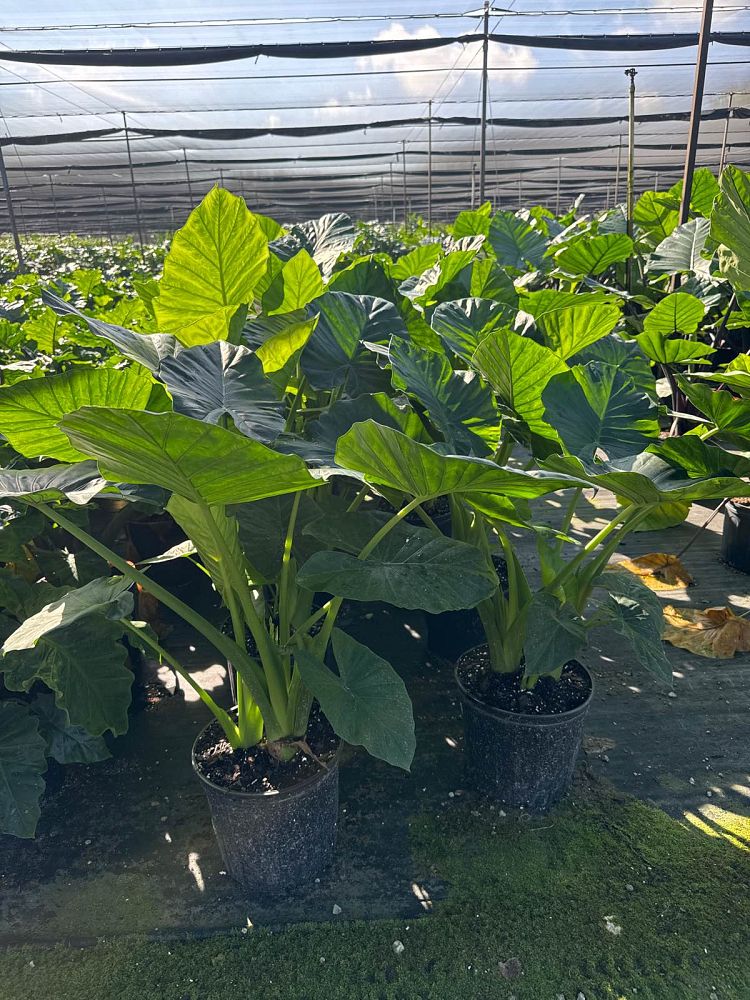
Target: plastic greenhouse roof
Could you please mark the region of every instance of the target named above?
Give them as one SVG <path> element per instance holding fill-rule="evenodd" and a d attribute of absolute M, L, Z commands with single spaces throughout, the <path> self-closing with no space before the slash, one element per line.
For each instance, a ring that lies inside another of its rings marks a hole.
<path fill-rule="evenodd" d="M 0 22 L 0 138 L 19 223 L 25 231 L 134 231 L 135 211 L 122 113 L 126 115 L 138 204 L 146 228 L 157 232 L 181 223 L 191 205 L 217 181 L 246 197 L 250 206 L 287 222 L 339 209 L 363 217 L 402 215 L 405 189 L 409 208 L 425 212 L 427 195 L 428 101 L 432 101 L 433 216 L 447 217 L 469 204 L 478 158 L 481 67 L 481 11 L 453 0 L 361 0 L 355 5 L 329 0 L 311 4 L 281 0 L 273 5 L 222 2 L 100 3 L 4 0 Z M 554 209 L 558 187 L 563 204 L 582 191 L 591 210 L 624 195 L 628 67 L 637 68 L 636 191 L 667 186 L 681 177 L 701 7 L 699 0 L 551 0 L 511 0 L 491 11 L 487 194 L 503 208 L 542 201 Z M 728 162 L 750 163 L 750 2 L 719 0 L 715 6 L 697 163 L 716 168 L 726 131 Z M 0 198 L 0 228 L 7 229 L 7 208 Z"/>

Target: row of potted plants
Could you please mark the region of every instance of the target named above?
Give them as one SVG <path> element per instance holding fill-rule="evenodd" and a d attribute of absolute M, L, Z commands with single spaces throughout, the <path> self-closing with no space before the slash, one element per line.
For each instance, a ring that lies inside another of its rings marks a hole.
<path fill-rule="evenodd" d="M 698 366 L 713 351 L 688 329 L 701 298 L 656 285 L 644 316 L 643 303 L 617 290 L 617 269 L 635 250 L 609 218 L 557 228 L 548 217 L 463 212 L 446 244 L 425 243 L 396 259 L 370 254 L 348 261 L 356 237 L 348 221 L 336 216 L 284 233 L 228 192 L 215 188 L 175 236 L 160 280 L 139 289 L 149 319 L 137 330 L 83 314 L 70 302 L 48 293 L 47 308 L 110 347 L 104 363 L 16 381 L 0 391 L 0 429 L 17 459 L 0 472 L 0 488 L 17 530 L 62 532 L 77 560 L 85 550 L 98 571 L 77 575 L 78 586 L 54 587 L 44 575 L 32 583 L 5 567 L 4 684 L 13 693 L 49 688 L 65 723 L 96 739 L 125 729 L 130 684 L 122 640 L 167 662 L 196 692 L 213 718 L 193 747 L 193 766 L 205 788 L 227 870 L 249 888 L 275 891 L 309 880 L 330 860 L 336 828 L 338 744 L 343 739 L 396 766 L 408 768 L 416 749 L 411 702 L 396 669 L 336 625 L 343 602 L 380 601 L 437 615 L 476 608 L 484 641 L 459 659 L 455 672 L 465 719 L 467 767 L 474 784 L 510 805 L 548 810 L 570 783 L 594 682 L 578 658 L 592 629 L 607 625 L 631 643 L 636 659 L 668 684 L 671 672 L 662 644 L 659 600 L 635 576 L 609 568 L 610 557 L 630 531 L 683 518 L 691 502 L 750 496 L 749 461 L 732 450 L 741 357 L 702 379 Z M 5 828 L 26 836 L 35 823 L 48 737 L 24 697 L 0 702 L 6 752 L 16 789 L 1 803 Z M 234 704 L 219 705 L 135 612 L 134 593 L 149 594 L 200 634 L 229 664 Z M 155 559 L 136 564 L 87 515 L 104 497 L 168 514 L 185 538 Z M 738 302 L 744 292 L 735 259 L 744 260 L 750 199 L 741 199 L 739 236 L 727 221 L 739 171 L 725 174 L 711 221 L 721 268 L 706 284 L 732 282 Z M 187 558 L 206 572 L 223 605 L 223 619 L 207 618 L 154 576 L 154 565 Z M 705 417 L 681 437 L 662 437 L 656 366 Z M 577 508 L 593 490 L 611 491 L 619 503 L 609 521 L 586 543 L 570 532 Z M 513 543 L 517 531 L 535 536 L 538 575 L 524 571 Z M 553 530 L 541 521 L 535 501 L 555 492 L 566 513 Z"/>

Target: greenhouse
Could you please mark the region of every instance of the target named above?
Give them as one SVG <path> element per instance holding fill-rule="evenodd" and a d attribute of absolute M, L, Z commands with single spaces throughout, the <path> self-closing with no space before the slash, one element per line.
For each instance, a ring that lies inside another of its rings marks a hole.
<path fill-rule="evenodd" d="M 402 2 L 150 5 L 6 0 L 0 24 L 0 998 L 17 1000 L 750 1000 L 750 7 L 737 0 L 614 0 L 582 3 Z"/>

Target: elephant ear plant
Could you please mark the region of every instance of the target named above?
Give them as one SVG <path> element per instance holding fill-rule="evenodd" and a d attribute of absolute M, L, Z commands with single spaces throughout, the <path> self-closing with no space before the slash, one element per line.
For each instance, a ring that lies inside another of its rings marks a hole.
<path fill-rule="evenodd" d="M 336 735 L 397 766 L 408 769 L 416 746 L 411 705 L 401 678 L 384 659 L 335 626 L 343 599 L 386 601 L 399 606 L 440 612 L 474 605 L 491 595 L 495 580 L 475 548 L 407 524 L 404 519 L 423 501 L 452 488 L 438 480 L 391 515 L 351 526 L 347 506 L 353 515 L 364 493 L 360 477 L 338 468 L 336 496 L 297 456 L 282 454 L 235 431 L 170 411 L 154 412 L 109 406 L 83 406 L 56 421 L 73 464 L 35 470 L 5 470 L 0 478 L 5 495 L 47 517 L 108 562 L 119 573 L 57 597 L 28 618 L 4 641 L 5 656 L 34 655 L 34 647 L 63 635 L 86 615 L 99 615 L 118 625 L 121 632 L 171 665 L 193 688 L 215 719 L 196 744 L 193 761 L 209 795 L 216 829 L 229 871 L 248 886 L 270 890 L 307 880 L 326 862 L 332 850 L 336 811 Z M 185 532 L 222 599 L 230 624 L 228 634 L 87 532 L 67 507 L 68 501 L 85 502 L 108 483 L 110 488 L 158 487 L 169 496 L 166 509 Z M 237 707 L 220 706 L 143 624 L 132 621 L 129 588 L 136 584 L 202 635 L 232 666 Z M 474 459 L 456 459 L 462 476 L 476 472 Z M 502 490 L 506 481 L 494 467 L 492 490 Z M 240 771 L 239 787 L 221 777 L 226 772 Z M 265 785 L 278 795 L 251 794 Z M 57 385 L 49 378 L 46 391 L 54 398 Z"/>

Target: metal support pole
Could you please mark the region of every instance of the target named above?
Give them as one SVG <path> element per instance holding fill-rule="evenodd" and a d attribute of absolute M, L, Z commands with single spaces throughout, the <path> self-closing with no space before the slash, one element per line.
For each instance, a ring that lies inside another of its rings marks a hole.
<path fill-rule="evenodd" d="M 610 199 L 611 189 L 610 184 L 607 184 L 606 189 L 606 202 L 605 206 L 606 210 L 610 210 Z"/>
<path fill-rule="evenodd" d="M 188 161 L 187 156 L 186 149 L 183 149 L 183 157 L 184 163 L 187 182 L 188 190 L 189 201 L 192 209 L 193 201 L 193 193 L 191 180 Z"/>
<path fill-rule="evenodd" d="M 629 98 L 628 141 L 627 193 L 627 232 L 632 238 L 633 232 L 634 188 L 634 154 L 635 132 L 635 78 L 637 71 L 633 68 L 625 70 L 625 75 L 630 77 Z"/>
<path fill-rule="evenodd" d="M 523 206 L 523 197 L 522 180 L 522 176 L 523 175 L 519 174 L 518 179 L 518 209 L 520 210 Z"/>
<path fill-rule="evenodd" d="M 618 139 L 617 158 L 615 175 L 614 194 L 614 204 L 616 207 L 619 202 L 620 174 L 621 170 L 622 148 L 622 134 L 620 134 Z"/>
<path fill-rule="evenodd" d="M 476 206 L 476 178 L 477 166 L 476 162 L 472 163 L 471 182 L 471 207 L 473 210 Z"/>
<path fill-rule="evenodd" d="M 489 36 L 489 16 L 490 4 L 489 0 L 484 0 L 483 25 L 483 50 L 482 73 L 481 108 L 480 155 L 479 201 L 482 205 L 485 200 L 486 168 L 486 143 L 487 121 L 488 85 L 488 58 Z"/>
<path fill-rule="evenodd" d="M 432 225 L 432 99 L 428 103 L 428 151 L 427 174 L 427 221 L 428 231 L 431 231 Z"/>
<path fill-rule="evenodd" d="M 727 108 L 728 112 L 725 124 L 721 149 L 719 164 L 719 176 L 722 173 L 726 164 L 726 156 L 729 134 L 731 116 L 733 101 L 733 93 L 728 94 L 728 103 Z"/>
<path fill-rule="evenodd" d="M 635 133 L 635 77 L 637 73 L 634 67 L 625 71 L 625 75 L 630 77 L 629 98 L 628 143 L 628 165 L 626 221 L 627 234 L 632 238 L 634 229 L 633 219 L 634 207 L 634 155 Z M 632 292 L 633 280 L 633 274 L 632 255 L 627 260 L 626 270 L 628 291 Z"/>
<path fill-rule="evenodd" d="M 61 220 L 59 219 L 54 184 L 52 175 L 48 175 L 49 179 L 50 188 L 53 210 L 55 218 L 55 227 L 59 235 L 62 233 L 61 224 Z"/>
<path fill-rule="evenodd" d="M 107 197 L 104 185 L 102 188 L 102 194 L 105 213 L 106 227 L 110 244 L 114 246 L 114 242 L 113 237 Z"/>
<path fill-rule="evenodd" d="M 224 189 L 224 172 L 222 168 L 220 168 L 219 171 L 219 186 Z"/>
<path fill-rule="evenodd" d="M 700 124 L 703 95 L 710 40 L 713 5 L 713 0 L 704 0 L 699 38 L 690 121 L 689 133 L 683 177 L 682 197 L 680 207 L 679 224 L 684 224 L 688 219 Z"/>
<path fill-rule="evenodd" d="M 132 157 L 126 113 L 123 110 L 122 114 L 128 160 L 132 194 L 134 205 L 139 242 L 142 250 L 144 246 L 144 237 L 140 211 L 136 188 L 134 171 Z"/>
<path fill-rule="evenodd" d="M 402 175 L 403 197 L 403 211 L 404 227 L 408 228 L 408 215 L 407 192 L 407 181 L 406 158 L 406 140 L 402 140 Z"/>
<path fill-rule="evenodd" d="M 389 165 L 390 189 L 390 196 L 391 218 L 392 224 L 396 225 L 396 217 L 395 194 L 394 187 L 393 164 L 392 161 Z"/>
<path fill-rule="evenodd" d="M 558 157 L 558 165 L 556 191 L 556 208 L 555 212 L 556 216 L 560 216 L 561 187 L 562 165 L 562 157 Z"/>
<path fill-rule="evenodd" d="M 2 147 L 0 147 L 0 174 L 4 191 L 10 226 L 20 270 L 24 268 L 24 261 L 22 247 L 13 204 L 11 196 L 10 187 L 5 164 Z"/>

